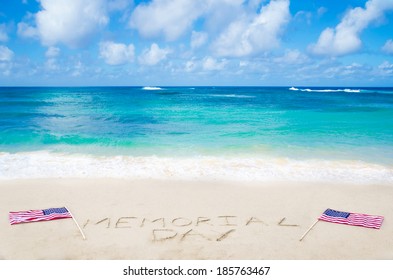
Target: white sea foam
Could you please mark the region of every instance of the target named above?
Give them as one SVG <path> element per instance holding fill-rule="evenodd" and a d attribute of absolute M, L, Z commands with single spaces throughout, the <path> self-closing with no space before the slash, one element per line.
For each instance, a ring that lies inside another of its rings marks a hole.
<path fill-rule="evenodd" d="M 292 87 L 288 89 L 294 91 L 311 92 L 340 92 L 355 93 L 359 93 L 362 91 L 359 89 L 307 89 L 309 88 L 304 89 L 300 89 L 295 87 Z"/>
<path fill-rule="evenodd" d="M 208 94 L 207 96 L 214 97 L 218 97 L 235 98 L 255 98 L 255 96 L 248 95 L 232 94 Z"/>
<path fill-rule="evenodd" d="M 320 159 L 310 160 L 297 160 L 285 158 L 244 158 L 204 156 L 181 158 L 176 158 L 149 156 L 143 157 L 121 156 L 109 156 L 103 157 L 86 155 L 51 153 L 46 151 L 19 153 L 0 153 L 0 179 L 41 178 L 113 178 L 148 179 L 211 180 L 258 181 L 290 181 L 323 182 L 372 183 L 393 184 L 393 167 L 364 162 L 354 161 L 324 160 Z"/>
<path fill-rule="evenodd" d="M 146 86 L 141 89 L 143 90 L 162 90 L 164 89 L 160 87 L 150 86 Z"/>

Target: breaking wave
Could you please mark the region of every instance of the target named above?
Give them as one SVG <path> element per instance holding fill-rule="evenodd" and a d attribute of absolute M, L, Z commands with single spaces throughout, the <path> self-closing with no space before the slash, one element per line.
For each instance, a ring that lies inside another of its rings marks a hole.
<path fill-rule="evenodd" d="M 212 156 L 199 156 L 182 158 L 178 157 L 137 156 L 98 156 L 79 154 L 69 154 L 53 153 L 46 151 L 37 151 L 22 153 L 0 153 L 0 179 L 47 178 L 117 178 L 140 179 L 217 180 L 249 181 L 287 181 L 322 182 L 384 184 L 393 184 L 393 167 L 360 161 L 315 159 L 309 160 L 298 160 L 286 158 L 236 157 Z"/>
<path fill-rule="evenodd" d="M 215 97 L 232 98 L 255 98 L 255 96 L 248 95 L 232 94 L 210 94 L 206 96 Z"/>
<path fill-rule="evenodd" d="M 359 93 L 362 91 L 359 89 L 311 89 L 307 88 L 305 89 L 301 89 L 294 87 L 292 87 L 288 89 L 293 91 L 310 92 L 340 92 L 355 93 Z"/>
<path fill-rule="evenodd" d="M 164 89 L 160 87 L 146 86 L 141 89 L 143 90 L 162 90 Z"/>

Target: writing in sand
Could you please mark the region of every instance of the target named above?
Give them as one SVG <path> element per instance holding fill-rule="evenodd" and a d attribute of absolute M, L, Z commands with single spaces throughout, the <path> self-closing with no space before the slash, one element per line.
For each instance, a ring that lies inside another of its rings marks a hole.
<path fill-rule="evenodd" d="M 151 218 L 132 216 L 106 217 L 98 219 L 87 219 L 82 228 L 88 228 L 97 227 L 105 229 L 148 229 L 151 233 L 151 238 L 153 242 L 160 242 L 174 240 L 184 241 L 197 238 L 203 240 L 220 242 L 231 237 L 238 229 L 259 226 L 269 226 L 269 224 L 259 217 L 252 216 L 244 218 L 231 215 L 224 215 L 212 217 L 200 216 L 195 218 L 181 217 L 159 217 Z M 285 217 L 277 220 L 275 226 L 290 227 L 298 227 L 297 224 L 287 223 Z"/>

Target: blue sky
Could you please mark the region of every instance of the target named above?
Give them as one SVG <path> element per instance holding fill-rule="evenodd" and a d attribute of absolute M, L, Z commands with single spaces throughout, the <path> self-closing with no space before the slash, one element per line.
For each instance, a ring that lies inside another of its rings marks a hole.
<path fill-rule="evenodd" d="M 53 85 L 87 86 L 92 85 L 197 85 L 302 86 L 393 86 L 393 0 L 348 0 L 344 1 L 320 0 L 311 1 L 295 0 L 149 0 L 141 1 L 119 0 L 1 0 L 0 11 L 0 86 Z"/>

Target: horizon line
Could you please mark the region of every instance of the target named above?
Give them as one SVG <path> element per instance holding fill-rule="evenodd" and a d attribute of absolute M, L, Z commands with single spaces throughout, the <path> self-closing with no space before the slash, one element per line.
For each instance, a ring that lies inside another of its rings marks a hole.
<path fill-rule="evenodd" d="M 276 85 L 0 85 L 0 88 L 53 88 L 83 88 L 104 87 L 108 87 L 116 88 L 114 87 L 133 88 L 155 87 L 164 88 L 215 88 L 213 87 L 222 88 L 228 87 L 239 88 L 243 87 L 256 88 L 292 88 L 290 87 L 301 88 L 347 88 L 351 89 L 354 88 L 393 88 L 393 84 L 392 86 L 341 86 L 337 85 L 333 86 L 329 85 L 314 86 L 310 85 L 284 85 L 280 86 Z"/>

